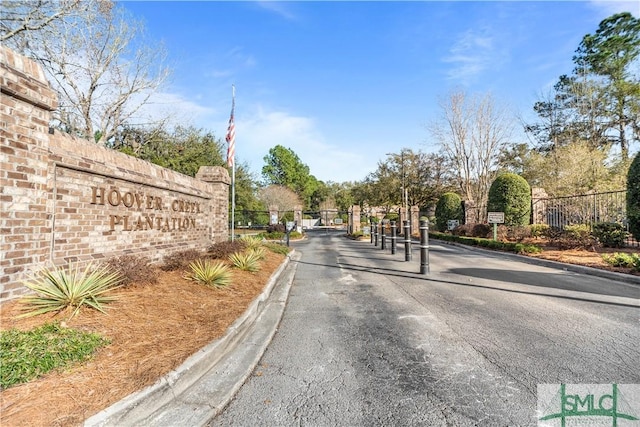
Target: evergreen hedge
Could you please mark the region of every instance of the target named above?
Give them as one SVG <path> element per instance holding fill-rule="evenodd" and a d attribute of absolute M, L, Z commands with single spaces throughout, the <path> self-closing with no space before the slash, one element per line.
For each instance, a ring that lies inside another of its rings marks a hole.
<path fill-rule="evenodd" d="M 505 225 L 509 226 L 520 225 L 528 225 L 530 221 L 531 203 L 531 190 L 529 185 L 525 179 L 518 175 L 513 173 L 503 173 L 496 178 L 492 184 L 489 191 L 487 208 L 488 212 L 504 212 L 505 221 Z"/>
<path fill-rule="evenodd" d="M 626 199 L 627 217 L 630 231 L 636 240 L 640 240 L 640 151 L 635 157 L 629 169 L 627 177 L 627 188 Z"/>
<path fill-rule="evenodd" d="M 460 224 L 464 223 L 464 212 L 461 198 L 457 193 L 447 192 L 440 197 L 437 203 L 435 212 L 436 220 L 436 228 L 440 231 L 447 231 L 447 220 L 458 220 Z"/>

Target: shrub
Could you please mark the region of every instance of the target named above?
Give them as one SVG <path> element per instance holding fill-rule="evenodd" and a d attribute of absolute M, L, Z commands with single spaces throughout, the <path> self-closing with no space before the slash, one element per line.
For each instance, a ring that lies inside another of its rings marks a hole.
<path fill-rule="evenodd" d="M 70 317 L 77 315 L 82 307 L 89 307 L 104 312 L 103 306 L 116 298 L 107 294 L 120 285 L 121 278 L 119 274 L 110 270 L 106 265 L 96 265 L 89 263 L 82 272 L 77 265 L 68 265 L 67 269 L 53 269 L 45 268 L 41 270 L 24 283 L 26 287 L 34 291 L 36 295 L 28 295 L 21 300 L 25 305 L 24 310 L 27 312 L 19 317 L 28 317 L 55 311 L 72 310 Z"/>
<path fill-rule="evenodd" d="M 521 242 L 527 238 L 531 237 L 531 231 L 530 227 L 526 226 L 508 226 L 507 229 L 507 240 L 512 241 Z"/>
<path fill-rule="evenodd" d="M 259 258 L 255 253 L 251 251 L 245 252 L 237 252 L 230 255 L 229 258 L 233 265 L 240 270 L 254 272 L 258 271 L 260 267 L 259 264 Z"/>
<path fill-rule="evenodd" d="M 462 236 L 473 236 L 472 230 L 473 231 L 474 224 L 463 224 L 458 226 L 451 231 L 453 235 Z"/>
<path fill-rule="evenodd" d="M 246 243 L 243 238 L 232 241 L 227 241 L 219 242 L 208 247 L 207 250 L 207 257 L 215 259 L 226 259 L 232 253 L 245 250 L 246 246 Z"/>
<path fill-rule="evenodd" d="M 262 246 L 262 239 L 255 236 L 245 235 L 239 239 L 240 242 L 244 244 L 245 248 L 251 250 L 258 248 Z"/>
<path fill-rule="evenodd" d="M 593 235 L 599 243 L 606 247 L 624 247 L 627 233 L 623 225 L 618 223 L 608 222 L 606 223 L 598 223 L 593 225 Z"/>
<path fill-rule="evenodd" d="M 191 272 L 186 276 L 188 279 L 196 281 L 206 285 L 220 288 L 229 285 L 231 282 L 231 274 L 227 266 L 221 262 L 213 264 L 209 259 L 198 259 L 189 264 Z"/>
<path fill-rule="evenodd" d="M 447 231 L 447 220 L 457 220 L 464 224 L 464 212 L 462 204 L 462 199 L 455 193 L 449 192 L 443 194 L 439 199 L 437 203 L 435 212 L 436 218 L 436 229 L 439 231 Z"/>
<path fill-rule="evenodd" d="M 248 252 L 252 252 L 258 259 L 259 260 L 263 260 L 266 256 L 266 249 L 262 246 L 258 246 L 256 247 L 247 249 Z"/>
<path fill-rule="evenodd" d="M 640 272 L 640 254 L 636 253 L 631 254 L 623 253 L 615 253 L 610 255 L 606 254 L 602 254 L 602 259 L 610 265 L 616 267 L 621 267 L 632 268 Z"/>
<path fill-rule="evenodd" d="M 12 329 L 0 332 L 0 389 L 5 389 L 11 386 L 24 383 L 37 378 L 57 368 L 67 366 L 74 362 L 86 361 L 99 348 L 109 344 L 108 340 L 94 333 L 87 333 L 49 323 L 28 331 L 23 331 Z"/>
<path fill-rule="evenodd" d="M 105 263 L 109 269 L 119 274 L 122 279 L 120 283 L 124 287 L 134 284 L 155 284 L 158 280 L 158 272 L 156 267 L 151 264 L 149 258 L 145 257 L 130 255 L 124 255 L 111 258 Z"/>
<path fill-rule="evenodd" d="M 571 249 L 580 248 L 587 249 L 593 247 L 595 243 L 595 240 L 591 234 L 589 227 L 585 224 L 579 224 L 575 225 L 568 225 L 558 234 L 555 229 L 551 237 L 549 239 L 549 243 L 554 246 L 556 246 L 560 249 Z"/>
<path fill-rule="evenodd" d="M 285 236 L 285 232 L 274 231 L 272 232 L 260 233 L 257 237 L 263 238 L 267 240 L 282 240 Z"/>
<path fill-rule="evenodd" d="M 636 240 L 640 241 L 640 152 L 637 153 L 632 162 L 628 171 L 627 178 L 626 207 L 629 230 Z"/>
<path fill-rule="evenodd" d="M 492 226 L 488 224 L 478 223 L 479 224 L 474 224 L 473 227 L 471 235 L 475 237 L 488 238 L 492 233 Z"/>
<path fill-rule="evenodd" d="M 530 220 L 531 200 L 531 190 L 529 185 L 525 179 L 518 175 L 513 173 L 503 173 L 496 178 L 489 189 L 487 210 L 490 212 L 504 212 L 505 221 L 505 225 L 528 225 Z"/>
<path fill-rule="evenodd" d="M 169 255 L 164 258 L 164 262 L 161 269 L 165 271 L 173 271 L 187 268 L 190 263 L 201 257 L 201 252 L 194 249 L 180 251 Z"/>
<path fill-rule="evenodd" d="M 274 242 L 265 242 L 263 245 L 269 250 L 274 253 L 285 255 L 287 255 L 290 251 L 290 250 L 287 246 Z"/>
<path fill-rule="evenodd" d="M 271 224 L 267 227 L 266 232 L 269 233 L 277 232 L 280 233 L 285 233 L 286 231 L 286 226 L 283 224 L 278 223 L 276 224 Z"/>
<path fill-rule="evenodd" d="M 546 224 L 534 224 L 529 226 L 530 230 L 531 236 L 535 238 L 538 238 L 546 236 L 549 229 L 549 226 Z"/>

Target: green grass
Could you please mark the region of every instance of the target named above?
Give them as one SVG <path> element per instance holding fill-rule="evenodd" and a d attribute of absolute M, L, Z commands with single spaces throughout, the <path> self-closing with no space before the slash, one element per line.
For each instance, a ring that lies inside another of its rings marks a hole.
<path fill-rule="evenodd" d="M 90 358 L 96 350 L 109 344 L 108 340 L 96 334 L 82 332 L 74 329 L 64 328 L 57 324 L 46 324 L 37 328 L 27 331 L 12 329 L 0 332 L 0 389 L 5 389 L 11 386 L 28 382 L 41 376 L 57 368 L 66 367 L 74 363 L 84 361 Z"/>

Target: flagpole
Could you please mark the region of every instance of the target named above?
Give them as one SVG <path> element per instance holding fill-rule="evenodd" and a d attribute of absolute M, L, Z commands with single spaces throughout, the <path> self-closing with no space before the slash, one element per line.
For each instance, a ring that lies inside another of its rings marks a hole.
<path fill-rule="evenodd" d="M 226 140 L 228 144 L 227 155 L 227 165 L 232 168 L 231 187 L 231 241 L 234 241 L 235 235 L 235 174 L 236 170 L 235 161 L 235 91 L 235 85 L 232 84 L 232 106 Z"/>

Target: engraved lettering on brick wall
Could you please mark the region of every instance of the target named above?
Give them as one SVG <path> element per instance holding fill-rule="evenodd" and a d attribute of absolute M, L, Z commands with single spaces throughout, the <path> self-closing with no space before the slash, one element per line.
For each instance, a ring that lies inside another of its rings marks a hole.
<path fill-rule="evenodd" d="M 109 231 L 119 230 L 126 231 L 142 231 L 147 230 L 170 231 L 182 231 L 197 229 L 196 217 L 188 214 L 198 214 L 202 212 L 199 202 L 195 202 L 180 198 L 173 199 L 166 206 L 162 197 L 144 192 L 123 191 L 118 188 L 91 187 L 91 204 L 109 207 L 117 207 L 122 206 L 133 211 L 131 214 L 109 214 Z"/>

